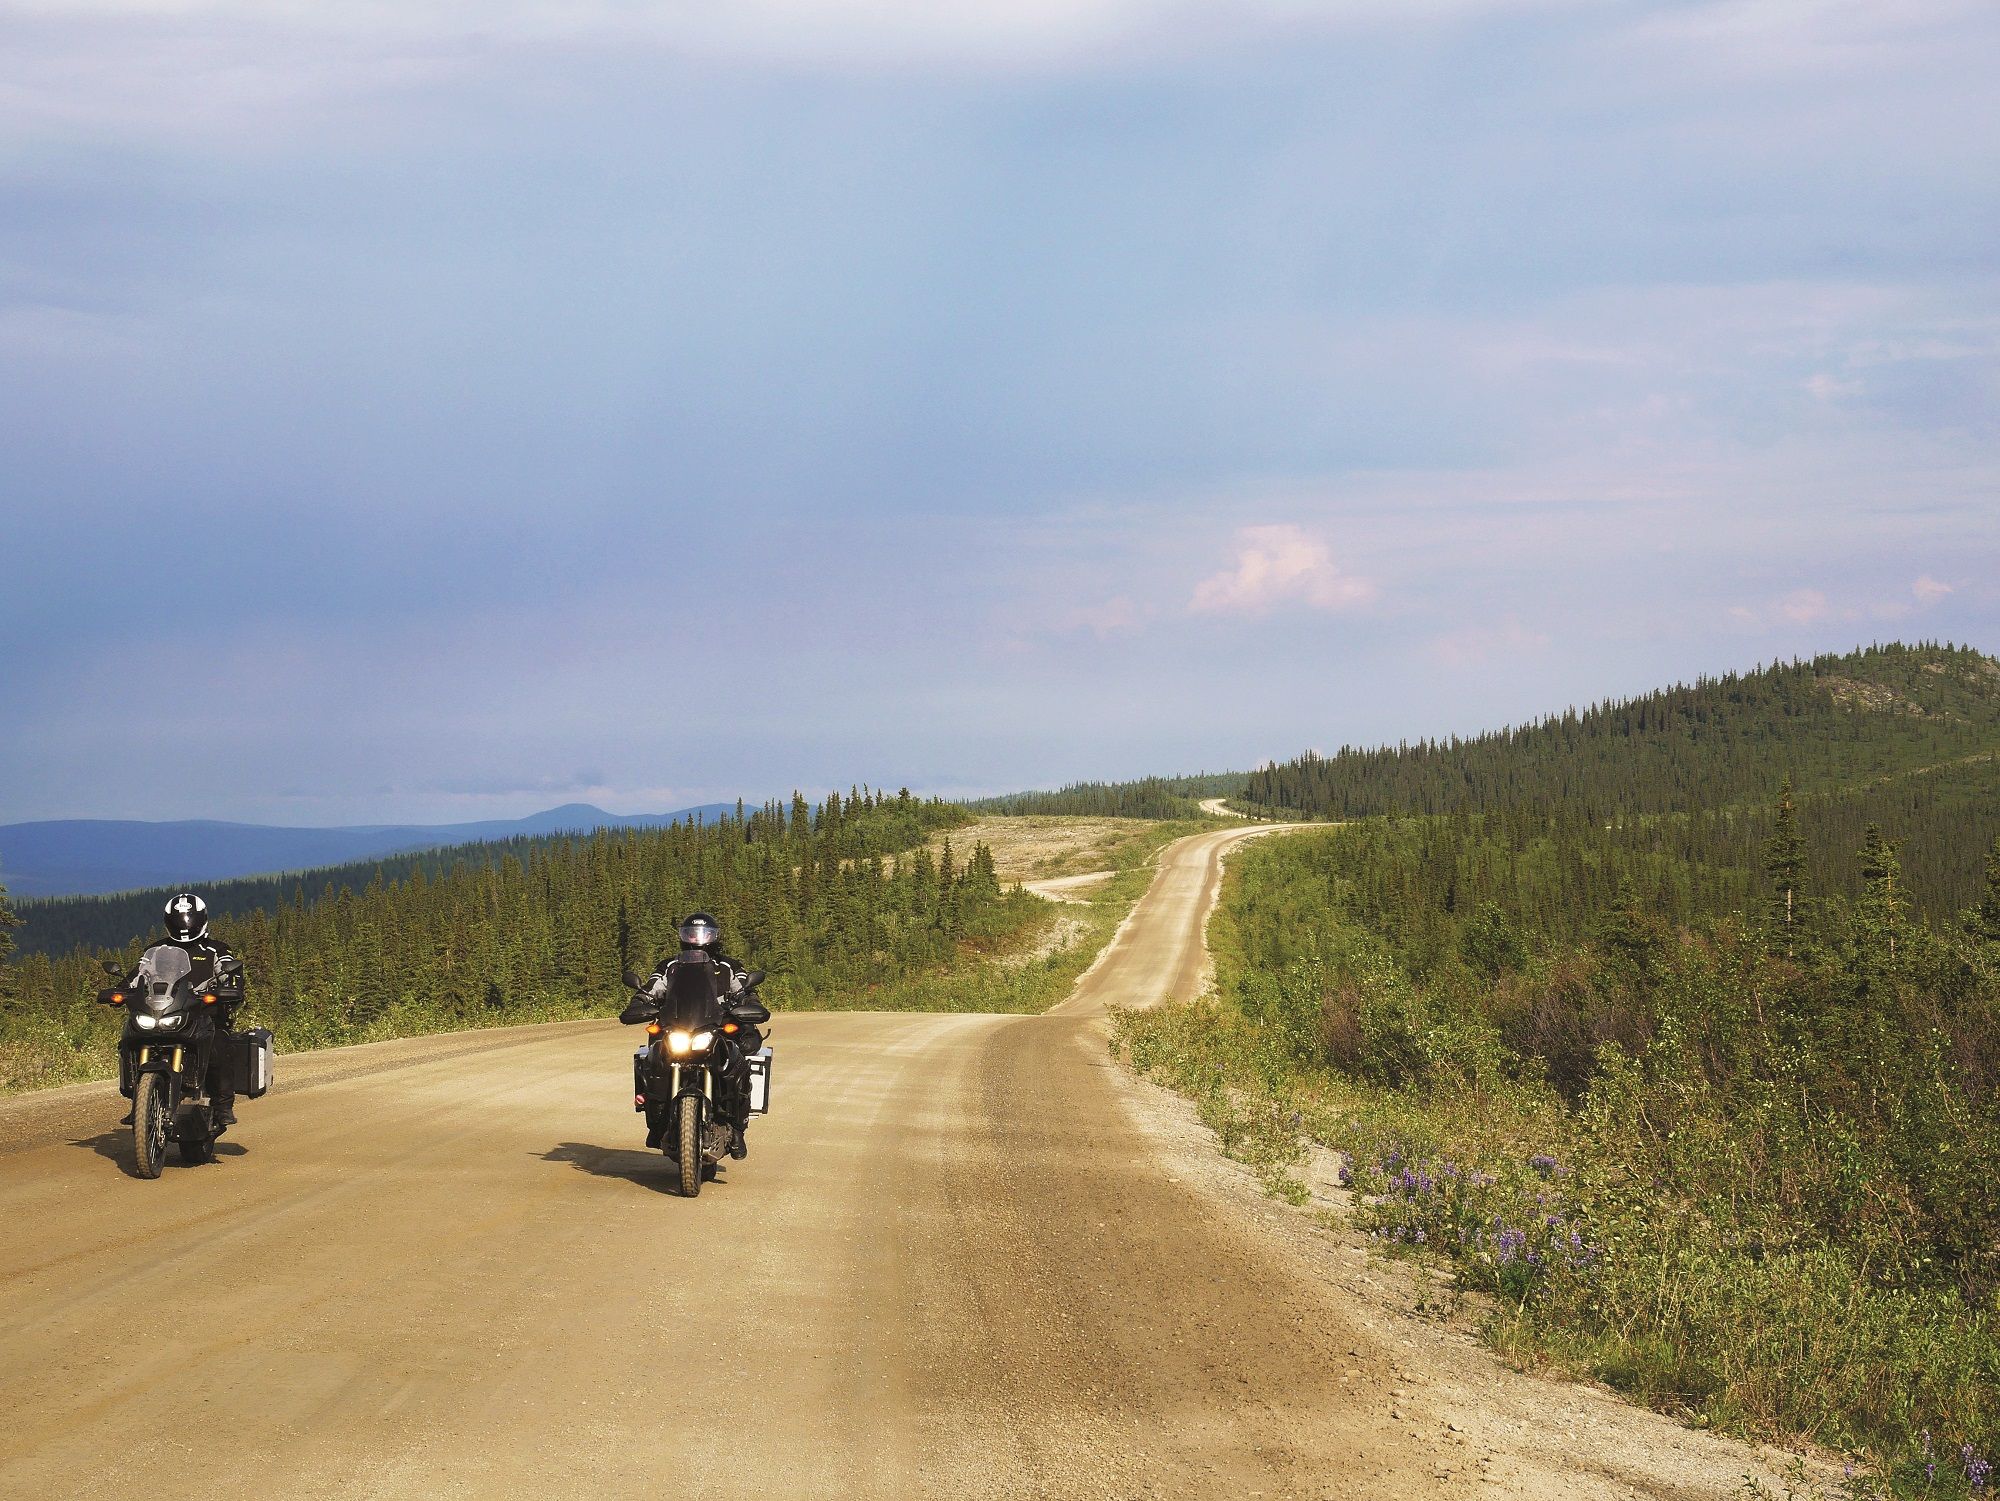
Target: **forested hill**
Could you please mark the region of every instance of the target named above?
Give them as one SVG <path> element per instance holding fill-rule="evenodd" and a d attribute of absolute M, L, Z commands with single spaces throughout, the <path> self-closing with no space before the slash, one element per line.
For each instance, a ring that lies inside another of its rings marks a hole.
<path fill-rule="evenodd" d="M 1586 818 L 1769 803 L 1779 779 L 1789 774 L 1801 793 L 1847 791 L 1928 768 L 1974 765 L 2000 751 L 2000 662 L 1967 647 L 1894 644 L 1701 681 L 1476 737 L 1303 757 L 1250 774 L 1244 794 L 1247 801 L 1319 817 L 1346 818 L 1395 813 L 1464 813 L 1532 809 L 1572 812 Z M 2000 772 L 1987 761 L 1986 781 Z"/>
<path fill-rule="evenodd" d="M 321 896 L 379 886 L 400 887 L 419 879 L 433 885 L 453 871 L 531 862 L 547 852 L 579 843 L 585 830 L 475 841 L 309 869 L 199 884 L 198 888 L 218 923 L 283 906 L 302 907 Z M 180 885 L 112 893 L 28 899 L 15 904 L 20 924 L 13 937 L 20 952 L 59 955 L 78 949 L 122 949 L 131 939 L 157 931 L 164 902 Z M 913 846 L 935 828 L 952 826 L 966 817 L 952 805 L 855 789 L 844 802 L 837 794 L 829 801 L 833 816 L 863 853 L 888 853 Z M 809 828 L 813 818 L 797 796 L 790 812 L 780 803 L 749 810 L 737 805 L 734 820 L 720 819 L 716 808 L 690 809 L 685 824 L 735 822 L 752 837 L 803 819 Z M 626 828 L 669 827 L 675 820 L 627 820 Z"/>
<path fill-rule="evenodd" d="M 1160 820 L 1196 817 L 1200 799 L 1241 795 L 1246 779 L 1246 773 L 1229 772 L 1146 778 L 1124 782 L 1080 782 L 1052 791 L 1027 791 L 974 800 L 966 804 L 972 811 L 1004 815 L 1118 816 Z"/>

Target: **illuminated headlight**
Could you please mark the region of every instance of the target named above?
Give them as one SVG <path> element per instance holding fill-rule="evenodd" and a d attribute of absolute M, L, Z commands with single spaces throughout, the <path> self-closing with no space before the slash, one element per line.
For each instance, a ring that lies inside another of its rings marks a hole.
<path fill-rule="evenodd" d="M 667 1039 L 668 1048 L 671 1054 L 678 1056 L 685 1055 L 690 1051 L 692 1040 L 691 1036 L 688 1032 L 675 1030 L 669 1033 Z"/>
<path fill-rule="evenodd" d="M 143 1030 L 153 1030 L 158 1024 L 156 1018 L 147 1014 L 135 1013 L 132 1018 L 136 1026 Z"/>
<path fill-rule="evenodd" d="M 171 1030 L 180 1028 L 185 1020 L 184 1014 L 174 1014 L 158 1018 L 157 1025 L 161 1030 Z"/>
<path fill-rule="evenodd" d="M 713 1043 L 714 1035 L 713 1031 L 702 1031 L 694 1035 L 692 1041 L 692 1050 L 696 1052 L 707 1051 Z"/>

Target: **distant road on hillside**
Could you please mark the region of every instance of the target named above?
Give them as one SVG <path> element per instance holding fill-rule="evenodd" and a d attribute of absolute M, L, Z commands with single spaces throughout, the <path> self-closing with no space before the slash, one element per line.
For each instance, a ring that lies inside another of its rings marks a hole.
<path fill-rule="evenodd" d="M 0 881 L 14 897 L 103 893 L 166 885 L 190 884 L 336 865 L 442 846 L 563 833 L 584 833 L 600 827 L 658 827 L 692 818 L 705 821 L 734 811 L 734 804 L 717 803 L 662 814 L 616 815 L 587 804 L 569 804 L 522 818 L 443 825 L 381 825 L 338 827 L 287 827 L 213 821 L 57 820 L 0 825 Z"/>

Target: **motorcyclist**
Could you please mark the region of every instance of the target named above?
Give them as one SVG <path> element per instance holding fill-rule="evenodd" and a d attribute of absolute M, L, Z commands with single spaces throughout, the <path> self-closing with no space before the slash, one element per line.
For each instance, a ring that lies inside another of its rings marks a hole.
<path fill-rule="evenodd" d="M 655 1021 L 677 965 L 703 961 L 712 966 L 718 1002 L 726 1006 L 747 992 L 749 969 L 722 952 L 720 925 L 710 913 L 698 911 L 689 915 L 679 926 L 680 952 L 660 965 L 646 982 L 637 988 L 619 1020 L 628 1026 Z M 718 1074 L 726 1093 L 717 1101 L 718 1111 L 731 1128 L 730 1156 L 739 1160 L 747 1156 L 746 1130 L 750 1114 L 749 1069 L 748 1058 L 762 1046 L 762 1036 L 756 1025 L 740 1024 L 735 1036 L 724 1039 Z"/>
<path fill-rule="evenodd" d="M 208 1088 L 214 1119 L 221 1125 L 234 1124 L 234 1071 L 225 1041 L 230 1036 L 234 1016 L 243 999 L 240 975 L 220 976 L 220 962 L 235 956 L 209 936 L 206 902 L 196 894 L 183 891 L 168 899 L 163 914 L 168 946 L 177 947 L 187 954 L 191 965 L 189 980 L 198 991 L 219 978 L 216 1009 L 217 1045 L 211 1051 Z M 132 1124 L 132 1115 L 129 1111 L 122 1124 Z"/>

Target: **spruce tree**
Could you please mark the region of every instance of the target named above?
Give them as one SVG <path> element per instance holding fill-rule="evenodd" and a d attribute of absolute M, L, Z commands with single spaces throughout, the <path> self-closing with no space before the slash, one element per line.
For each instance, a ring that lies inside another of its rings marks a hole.
<path fill-rule="evenodd" d="M 1885 944 L 1888 958 L 1893 961 L 1897 957 L 1898 940 L 1906 900 L 1902 891 L 1902 873 L 1896 845 L 1885 837 L 1879 825 L 1871 823 L 1866 827 L 1860 858 L 1864 889 L 1861 906 L 1869 938 Z"/>
<path fill-rule="evenodd" d="M 1985 891 L 1977 913 L 1979 935 L 1990 942 L 2000 943 L 2000 834 L 1996 836 L 1985 861 Z"/>
<path fill-rule="evenodd" d="M 1801 892 L 1806 863 L 1805 844 L 1799 833 L 1792 779 L 1788 774 L 1780 788 L 1772 834 L 1764 847 L 1764 867 L 1773 885 L 1770 912 L 1775 948 L 1781 946 L 1787 959 L 1795 957 L 1797 925 L 1801 916 Z"/>
<path fill-rule="evenodd" d="M 6 1009 L 11 1002 L 14 991 L 14 975 L 9 961 L 15 947 L 11 930 L 20 924 L 8 901 L 5 885 L 0 885 L 0 1009 Z"/>

